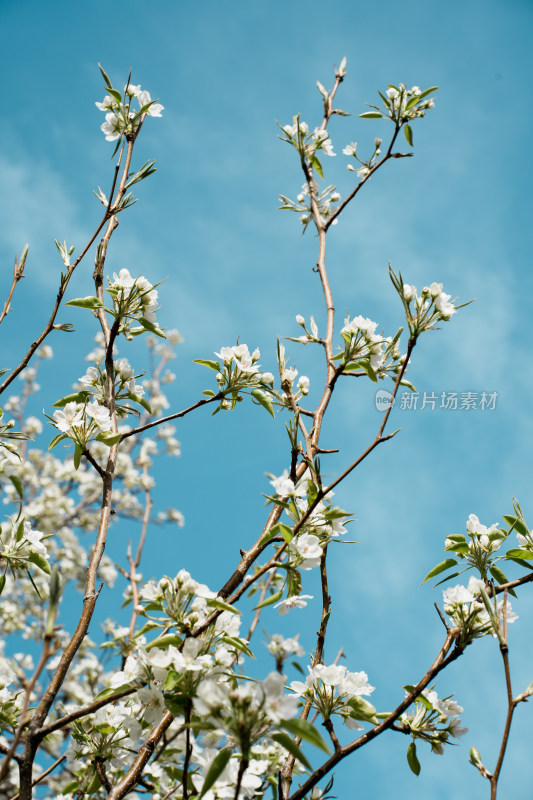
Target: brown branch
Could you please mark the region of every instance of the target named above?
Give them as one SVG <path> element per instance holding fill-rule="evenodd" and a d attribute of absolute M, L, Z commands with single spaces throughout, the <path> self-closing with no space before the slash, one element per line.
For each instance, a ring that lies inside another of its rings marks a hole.
<path fill-rule="evenodd" d="M 391 728 L 402 713 L 413 703 L 416 698 L 440 672 L 456 659 L 462 655 L 463 649 L 457 645 L 456 641 L 459 630 L 455 627 L 447 635 L 445 641 L 432 665 L 421 680 L 397 707 L 387 718 L 357 739 L 333 753 L 327 761 L 323 764 L 291 795 L 290 800 L 302 800 L 317 783 L 343 759 L 378 736 L 386 730 Z"/>
<path fill-rule="evenodd" d="M 108 206 L 103 217 L 95 231 L 82 251 L 67 271 L 61 281 L 54 306 L 49 321 L 38 338 L 32 343 L 26 354 L 20 363 L 10 374 L 0 386 L 0 396 L 5 390 L 27 365 L 35 352 L 53 329 L 56 317 L 58 313 L 63 298 L 71 278 L 75 270 L 96 240 L 99 234 L 112 214 L 112 209 Z M 112 186 L 111 196 L 116 183 L 122 156 L 122 149 L 121 151 L 115 169 Z M 116 203 L 120 200 L 123 193 L 123 189 L 122 194 L 119 192 Z"/>
<path fill-rule="evenodd" d="M 182 417 L 199 407 L 223 399 L 224 395 L 223 393 L 219 393 L 213 397 L 207 398 L 203 398 L 187 408 L 174 414 L 161 418 L 129 431 L 123 434 L 120 440 L 120 443 L 129 437 L 136 435 L 163 423 Z"/>
<path fill-rule="evenodd" d="M 93 713 L 101 708 L 122 698 L 132 694 L 138 690 L 139 686 L 135 686 L 115 693 L 110 696 L 96 700 L 92 703 L 82 707 L 40 728 L 37 733 L 41 739 L 56 731 L 65 727 L 76 720 Z"/>
<path fill-rule="evenodd" d="M 0 325 L 10 310 L 10 304 L 16 287 L 19 281 L 24 277 L 25 257 L 23 251 L 23 257 L 21 263 L 15 256 L 13 275 L 13 279 L 8 296 L 6 300 L 2 311 L 0 314 Z M 25 249 L 27 254 L 27 246 Z"/>

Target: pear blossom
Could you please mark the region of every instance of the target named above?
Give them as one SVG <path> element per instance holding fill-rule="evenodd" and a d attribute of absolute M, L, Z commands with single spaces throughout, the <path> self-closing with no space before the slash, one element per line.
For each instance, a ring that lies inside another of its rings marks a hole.
<path fill-rule="evenodd" d="M 313 599 L 313 596 L 303 594 L 291 596 L 275 604 L 273 607 L 278 609 L 278 613 L 281 615 L 286 615 L 291 608 L 302 608 L 308 605 L 306 600 Z"/>

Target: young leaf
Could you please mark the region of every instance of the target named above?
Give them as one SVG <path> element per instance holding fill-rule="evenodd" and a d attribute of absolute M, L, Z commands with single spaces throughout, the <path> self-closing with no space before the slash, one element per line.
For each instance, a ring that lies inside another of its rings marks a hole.
<path fill-rule="evenodd" d="M 53 438 L 48 447 L 49 452 L 52 449 L 63 440 L 67 438 L 66 434 L 61 433 L 63 434 L 59 434 Z"/>
<path fill-rule="evenodd" d="M 379 119 L 383 117 L 382 113 L 376 112 L 365 112 L 359 115 L 360 118 L 369 119 Z"/>
<path fill-rule="evenodd" d="M 120 441 L 122 434 L 111 431 L 102 431 L 96 438 L 97 441 L 101 442 L 107 446 L 110 447 Z"/>
<path fill-rule="evenodd" d="M 312 771 L 311 765 L 294 741 L 287 733 L 280 732 L 272 735 L 272 739 L 276 741 L 298 760 L 308 769 Z"/>
<path fill-rule="evenodd" d="M 258 604 L 254 607 L 254 611 L 275 603 L 282 599 L 283 593 L 282 589 L 281 591 L 276 592 Z"/>
<path fill-rule="evenodd" d="M 47 574 L 50 574 L 51 570 L 47 560 L 40 553 L 32 552 L 28 557 L 29 561 L 34 564 Z"/>
<path fill-rule="evenodd" d="M 420 764 L 417 757 L 416 750 L 416 745 L 413 740 L 409 745 L 407 749 L 407 758 L 408 764 L 412 772 L 417 776 L 420 774 L 421 768 Z"/>
<path fill-rule="evenodd" d="M 508 550 L 506 554 L 506 558 L 513 559 L 513 560 L 518 559 L 522 559 L 533 560 L 533 552 L 524 549 L 516 548 Z"/>
<path fill-rule="evenodd" d="M 85 390 L 65 396 L 52 405 L 55 407 L 63 407 L 71 402 L 76 402 L 84 404 L 89 398 L 91 393 Z"/>
<path fill-rule="evenodd" d="M 83 451 L 80 445 L 76 444 L 73 457 L 74 467 L 77 471 L 79 467 L 81 462 L 81 458 L 83 453 Z"/>
<path fill-rule="evenodd" d="M 446 559 L 434 567 L 427 575 L 421 583 L 424 583 L 433 577 L 450 568 L 458 564 L 458 561 L 454 559 Z"/>
<path fill-rule="evenodd" d="M 242 615 L 241 611 L 233 606 L 223 601 L 218 598 L 208 598 L 206 601 L 207 606 L 217 608 L 222 610 L 231 612 L 233 614 Z"/>
<path fill-rule="evenodd" d="M 67 306 L 79 307 L 89 309 L 96 309 L 104 307 L 103 303 L 95 296 L 86 296 L 88 297 L 74 299 L 66 303 Z"/>
<path fill-rule="evenodd" d="M 23 498 L 23 487 L 22 482 L 18 476 L 14 475 L 8 475 L 21 501 Z"/>
<path fill-rule="evenodd" d="M 296 719 L 284 720 L 280 723 L 281 727 L 293 734 L 307 741 L 325 752 L 325 753 L 330 754 L 329 748 L 320 734 L 312 724 L 306 720 L 295 718 Z"/>
<path fill-rule="evenodd" d="M 232 750 L 229 748 L 223 748 L 217 755 L 210 766 L 207 772 L 202 789 L 197 799 L 200 800 L 210 789 L 225 769 L 232 755 Z"/>
<path fill-rule="evenodd" d="M 274 412 L 271 399 L 269 395 L 262 391 L 258 389 L 254 389 L 251 393 L 252 397 L 269 412 L 269 413 L 274 419 Z"/>
<path fill-rule="evenodd" d="M 6 577 L 5 574 L 0 576 L 0 595 L 1 595 L 5 586 L 6 581 Z"/>
<path fill-rule="evenodd" d="M 407 123 L 404 127 L 404 132 L 407 143 L 412 147 L 413 147 L 413 138 L 411 126 Z"/>
<path fill-rule="evenodd" d="M 217 372 L 221 372 L 221 368 L 219 362 L 213 360 L 201 359 L 194 359 L 193 363 L 196 363 L 207 367 Z"/>

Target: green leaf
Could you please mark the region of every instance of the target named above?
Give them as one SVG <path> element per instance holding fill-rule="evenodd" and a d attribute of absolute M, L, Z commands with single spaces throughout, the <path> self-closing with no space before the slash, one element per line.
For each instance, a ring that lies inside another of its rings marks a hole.
<path fill-rule="evenodd" d="M 161 649 L 165 649 L 172 645 L 178 648 L 182 641 L 182 638 L 175 634 L 167 634 L 157 638 L 150 642 L 145 646 L 146 651 L 150 651 L 152 648 L 156 647 Z"/>
<path fill-rule="evenodd" d="M 312 766 L 303 754 L 298 746 L 290 736 L 286 733 L 281 732 L 279 733 L 273 734 L 271 738 L 277 742 L 308 769 L 312 772 Z"/>
<path fill-rule="evenodd" d="M 210 789 L 225 769 L 232 755 L 232 749 L 228 748 L 223 748 L 217 755 L 208 769 L 200 795 L 198 796 L 198 800 Z"/>
<path fill-rule="evenodd" d="M 412 148 L 413 146 L 413 136 L 411 127 L 407 122 L 404 127 L 404 134 L 407 142 Z"/>
<path fill-rule="evenodd" d="M 129 391 L 127 397 L 134 402 L 142 406 L 149 414 L 153 413 L 149 402 L 145 398 L 140 395 L 135 394 Z"/>
<path fill-rule="evenodd" d="M 14 475 L 8 475 L 21 501 L 23 498 L 23 486 L 22 482 L 18 476 Z"/>
<path fill-rule="evenodd" d="M 489 570 L 493 577 L 497 580 L 498 584 L 504 584 L 509 582 L 508 579 L 500 568 L 494 565 L 489 568 Z"/>
<path fill-rule="evenodd" d="M 353 696 L 348 702 L 348 704 L 352 710 L 351 717 L 357 720 L 368 721 L 375 724 L 377 721 L 376 716 L 376 709 L 370 702 L 359 696 Z"/>
<path fill-rule="evenodd" d="M 119 442 L 121 438 L 122 434 L 111 431 L 102 431 L 96 438 L 97 441 L 101 442 L 107 446 L 110 447 Z"/>
<path fill-rule="evenodd" d="M 79 392 L 78 392 L 65 396 L 52 405 L 55 407 L 63 407 L 71 402 L 77 402 L 85 405 L 91 394 L 89 391 L 84 390 Z"/>
<path fill-rule="evenodd" d="M 47 574 L 50 574 L 51 570 L 48 561 L 42 555 L 38 553 L 32 552 L 28 557 L 29 561 L 34 564 Z"/>
<path fill-rule="evenodd" d="M 438 90 L 439 88 L 438 86 L 434 86 L 429 88 L 423 92 L 417 97 L 419 101 L 427 96 L 432 93 Z"/>
<path fill-rule="evenodd" d="M 5 586 L 6 581 L 6 577 L 5 574 L 0 576 L 0 595 L 1 595 Z"/>
<path fill-rule="evenodd" d="M 53 448 L 63 440 L 68 438 L 66 434 L 62 433 L 55 436 L 50 443 L 48 447 L 48 451 L 52 450 Z"/>
<path fill-rule="evenodd" d="M 107 92 L 118 102 L 116 103 L 121 104 L 122 100 L 122 97 L 119 91 L 110 87 L 108 87 Z"/>
<path fill-rule="evenodd" d="M 416 745 L 414 741 L 409 744 L 407 751 L 407 761 L 410 768 L 413 773 L 417 776 L 420 774 L 421 768 L 420 764 L 417 757 L 416 750 Z"/>
<path fill-rule="evenodd" d="M 457 565 L 458 561 L 454 559 L 446 559 L 434 567 L 427 575 L 421 583 L 424 583 L 433 577 L 450 568 Z"/>
<path fill-rule="evenodd" d="M 268 411 L 270 415 L 274 418 L 275 416 L 272 403 L 270 396 L 261 390 L 255 388 L 251 393 L 252 397 L 262 406 Z"/>
<path fill-rule="evenodd" d="M 509 560 L 510 560 L 530 570 L 532 569 L 532 566 L 528 562 L 523 560 L 522 558 L 518 558 L 510 555 Z"/>
<path fill-rule="evenodd" d="M 97 701 L 101 699 L 113 697 L 116 693 L 117 695 L 126 689 L 131 687 L 130 682 L 119 687 L 114 687 L 108 688 L 103 690 L 96 696 L 95 701 Z"/>
<path fill-rule="evenodd" d="M 161 338 L 166 339 L 164 332 L 156 325 L 142 317 L 139 321 L 145 330 L 147 330 L 155 335 L 159 336 Z"/>
<path fill-rule="evenodd" d="M 373 382 L 377 383 L 378 379 L 376 374 L 371 365 L 369 361 L 364 360 L 359 363 L 362 368 Z"/>
<path fill-rule="evenodd" d="M 99 63 L 98 65 L 100 70 L 107 88 L 112 88 L 112 84 L 108 76 L 101 65 Z"/>
<path fill-rule="evenodd" d="M 81 462 L 81 458 L 83 453 L 83 451 L 80 445 L 76 444 L 73 456 L 73 461 L 75 470 L 78 470 L 79 467 Z"/>
<path fill-rule="evenodd" d="M 281 590 L 276 592 L 258 604 L 253 608 L 254 611 L 275 603 L 281 600 L 283 595 L 283 591 Z"/>
<path fill-rule="evenodd" d="M 213 390 L 209 389 L 205 390 L 203 390 L 202 393 L 203 394 L 208 397 L 213 397 L 215 396 L 215 392 Z"/>
<path fill-rule="evenodd" d="M 219 362 L 213 360 L 203 359 L 194 359 L 193 362 L 207 367 L 217 372 L 221 372 L 221 368 Z"/>
<path fill-rule="evenodd" d="M 205 601 L 208 607 L 214 607 L 226 611 L 230 612 L 237 615 L 242 615 L 242 612 L 233 606 L 223 601 L 218 598 L 209 598 Z"/>
<path fill-rule="evenodd" d="M 518 548 L 514 548 L 507 551 L 505 555 L 506 558 L 515 559 L 520 559 L 533 560 L 533 552 L 528 550 Z"/>
<path fill-rule="evenodd" d="M 243 652 L 251 658 L 255 660 L 255 658 L 252 652 L 248 646 L 239 638 L 230 636 L 224 633 L 220 638 L 220 642 L 221 641 L 238 650 Z"/>
<path fill-rule="evenodd" d="M 328 754 L 330 754 L 330 749 L 320 734 L 316 729 L 309 721 L 297 718 L 289 720 L 285 720 L 280 723 L 280 726 L 291 733 L 307 741 Z"/>
<path fill-rule="evenodd" d="M 311 165 L 313 166 L 320 177 L 322 179 L 324 178 L 323 173 L 322 166 L 318 158 L 314 155 L 312 155 L 309 160 L 310 160 Z"/>
<path fill-rule="evenodd" d="M 104 304 L 95 296 L 86 296 L 88 297 L 74 299 L 66 303 L 65 305 L 89 309 L 96 309 L 103 308 Z"/>
<path fill-rule="evenodd" d="M 378 112 L 365 112 L 357 116 L 361 117 L 359 118 L 370 119 L 378 119 L 383 118 L 382 114 Z"/>

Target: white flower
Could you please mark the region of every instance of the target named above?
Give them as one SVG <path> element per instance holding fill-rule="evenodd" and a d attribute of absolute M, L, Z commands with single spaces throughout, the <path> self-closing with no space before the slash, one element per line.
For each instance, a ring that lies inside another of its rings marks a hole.
<path fill-rule="evenodd" d="M 403 284 L 403 295 L 405 300 L 409 303 L 415 298 L 417 294 L 417 290 L 415 286 L 407 284 Z"/>
<path fill-rule="evenodd" d="M 139 92 L 138 96 L 138 100 L 141 107 L 142 107 L 150 103 L 151 104 L 149 108 L 146 112 L 147 115 L 154 117 L 162 117 L 161 111 L 164 110 L 164 106 L 158 103 L 152 102 L 151 97 L 148 91 L 144 90 Z"/>
<path fill-rule="evenodd" d="M 110 96 L 106 95 L 102 103 L 95 102 L 95 104 L 99 110 L 103 111 L 107 111 L 113 108 L 116 104 L 116 100 Z"/>
<path fill-rule="evenodd" d="M 101 431 L 108 431 L 112 429 L 112 423 L 109 410 L 105 407 L 95 402 L 91 402 L 86 407 L 86 412 L 94 421 Z"/>
<path fill-rule="evenodd" d="M 300 567 L 305 570 L 319 565 L 322 554 L 322 550 L 318 537 L 312 534 L 304 533 L 294 538 L 291 543 L 290 547 L 295 552 L 304 560 Z"/>
<path fill-rule="evenodd" d="M 344 147 L 344 148 L 342 152 L 347 155 L 350 156 L 356 156 L 357 144 L 356 142 L 353 142 Z"/>
<path fill-rule="evenodd" d="M 452 315 L 456 313 L 456 309 L 450 301 L 451 295 L 442 292 L 435 298 L 435 306 L 441 315 L 444 320 L 448 320 Z"/>
<path fill-rule="evenodd" d="M 302 608 L 308 605 L 306 600 L 313 599 L 313 596 L 305 595 L 295 595 L 285 599 L 274 605 L 274 608 L 279 608 L 278 613 L 281 615 L 286 615 L 291 608 Z"/>
<path fill-rule="evenodd" d="M 112 110 L 106 114 L 106 121 L 101 125 L 101 129 L 104 134 L 107 141 L 113 141 L 122 135 L 124 128 L 124 124 L 120 117 L 118 117 Z"/>
<path fill-rule="evenodd" d="M 300 391 L 303 395 L 307 395 L 309 391 L 309 378 L 306 376 L 300 376 L 297 386 Z"/>
<path fill-rule="evenodd" d="M 55 425 L 62 433 L 68 433 L 73 428 L 83 423 L 83 411 L 84 407 L 81 403 L 71 402 L 65 405 L 63 409 L 56 410 L 53 415 L 55 421 Z"/>

